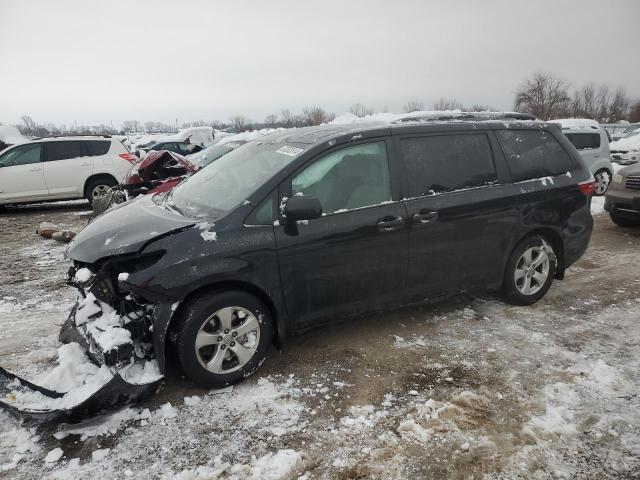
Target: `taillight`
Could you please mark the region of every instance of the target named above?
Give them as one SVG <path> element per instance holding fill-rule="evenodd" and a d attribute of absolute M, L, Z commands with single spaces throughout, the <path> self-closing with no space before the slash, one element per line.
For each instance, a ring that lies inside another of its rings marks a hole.
<path fill-rule="evenodd" d="M 134 163 L 138 160 L 136 156 L 130 153 L 122 153 L 124 154 L 119 154 L 119 158 L 120 156 L 123 160 L 124 159 L 133 164 Z"/>
<path fill-rule="evenodd" d="M 588 180 L 583 182 L 578 183 L 580 190 L 585 196 L 589 196 L 593 195 L 597 187 L 597 184 L 593 176 Z"/>

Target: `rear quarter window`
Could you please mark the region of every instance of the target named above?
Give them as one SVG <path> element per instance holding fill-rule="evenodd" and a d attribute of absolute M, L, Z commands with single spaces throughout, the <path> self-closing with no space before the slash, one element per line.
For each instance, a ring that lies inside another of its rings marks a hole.
<path fill-rule="evenodd" d="M 598 149 L 601 143 L 600 134 L 596 133 L 565 133 L 565 135 L 572 144 L 579 150 L 594 149 Z"/>
<path fill-rule="evenodd" d="M 109 151 L 111 143 L 110 141 L 94 140 L 88 140 L 84 142 L 85 146 L 88 156 L 98 156 L 105 155 Z"/>
<path fill-rule="evenodd" d="M 495 132 L 506 158 L 513 181 L 522 181 L 563 174 L 575 167 L 572 159 L 552 134 L 544 130 L 500 130 Z"/>
<path fill-rule="evenodd" d="M 402 161 L 407 174 L 408 188 L 408 194 L 411 198 L 488 185 L 496 182 L 497 178 L 493 156 L 489 140 L 485 134 L 450 135 L 403 138 L 400 142 Z"/>

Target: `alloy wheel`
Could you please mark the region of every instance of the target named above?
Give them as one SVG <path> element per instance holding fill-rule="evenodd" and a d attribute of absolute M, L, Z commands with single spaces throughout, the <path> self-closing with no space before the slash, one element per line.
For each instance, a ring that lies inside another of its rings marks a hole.
<path fill-rule="evenodd" d="M 526 249 L 517 262 L 514 274 L 515 285 L 518 291 L 524 295 L 533 295 L 542 289 L 548 279 L 550 267 L 550 259 L 548 254 L 543 246 L 534 246 Z"/>
<path fill-rule="evenodd" d="M 231 306 L 220 309 L 206 319 L 196 336 L 195 349 L 197 358 L 202 367 L 213 373 L 220 374 L 225 374 L 233 372 L 245 366 L 254 355 L 260 342 L 260 323 L 257 317 L 250 311 L 242 307 Z"/>
<path fill-rule="evenodd" d="M 92 193 L 92 198 L 95 199 L 100 197 L 108 193 L 111 187 L 107 185 L 98 185 L 93 188 L 91 195 Z"/>
<path fill-rule="evenodd" d="M 608 172 L 604 171 L 599 171 L 601 172 L 597 172 L 595 176 L 596 184 L 595 194 L 599 196 L 604 195 L 608 188 L 610 181 L 610 176 Z"/>

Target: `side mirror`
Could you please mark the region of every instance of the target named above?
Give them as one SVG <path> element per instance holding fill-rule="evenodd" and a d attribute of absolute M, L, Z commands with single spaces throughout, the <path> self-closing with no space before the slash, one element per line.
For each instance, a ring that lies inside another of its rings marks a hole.
<path fill-rule="evenodd" d="M 309 220 L 321 217 L 323 212 L 322 206 L 318 198 L 307 196 L 293 196 L 287 200 L 284 210 L 285 215 L 287 220 L 292 221 L 305 220 Z"/>

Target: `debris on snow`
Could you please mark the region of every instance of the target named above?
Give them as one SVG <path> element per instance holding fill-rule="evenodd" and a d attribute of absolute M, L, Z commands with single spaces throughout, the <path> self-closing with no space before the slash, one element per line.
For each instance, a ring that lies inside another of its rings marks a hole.
<path fill-rule="evenodd" d="M 100 449 L 93 451 L 91 455 L 92 457 L 92 461 L 97 462 L 99 462 L 105 459 L 109 454 L 111 450 L 110 448 L 103 448 L 105 449 Z"/>
<path fill-rule="evenodd" d="M 44 462 L 47 463 L 55 463 L 59 461 L 62 457 L 64 453 L 62 449 L 58 447 L 48 452 L 48 453 L 45 457 Z"/>

